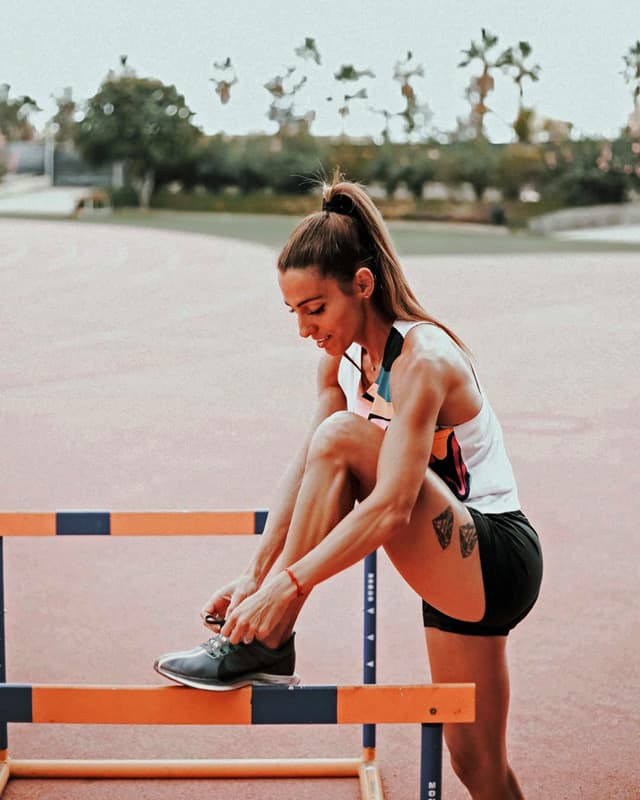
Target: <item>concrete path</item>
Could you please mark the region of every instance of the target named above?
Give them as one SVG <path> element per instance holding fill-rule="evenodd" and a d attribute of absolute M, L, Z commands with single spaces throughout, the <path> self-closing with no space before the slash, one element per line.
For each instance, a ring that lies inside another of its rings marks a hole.
<path fill-rule="evenodd" d="M 196 235 L 64 223 L 0 220 L 0 475 L 0 508 L 7 510 L 267 507 L 278 477 L 307 426 L 318 354 L 308 342 L 301 342 L 277 292 L 272 249 Z M 406 272 L 425 305 L 452 325 L 476 353 L 481 380 L 502 420 L 526 510 L 541 530 L 546 560 L 545 582 L 538 607 L 510 638 L 513 685 L 509 751 L 528 798 L 637 800 L 640 688 L 638 682 L 638 403 L 639 279 L 637 254 L 571 255 L 406 258 Z M 254 542 L 250 539 L 6 540 L 8 671 L 11 682 L 158 683 L 151 666 L 156 654 L 202 640 L 197 611 L 211 589 L 243 568 Z M 9 750 L 14 757 L 123 757 L 342 756 L 360 753 L 358 728 L 116 728 L 11 725 Z M 15 780 L 5 792 L 6 800 L 215 799 L 358 798 L 357 782 L 236 781 L 54 782 Z M 314 590 L 298 628 L 299 670 L 308 684 L 360 682 L 360 567 L 355 567 Z M 418 600 L 381 557 L 379 681 L 412 683 L 428 679 Z M 418 733 L 412 726 L 379 728 L 379 757 L 389 800 L 416 797 Z M 467 796 L 446 767 L 446 799 L 459 800 Z"/>
<path fill-rule="evenodd" d="M 581 241 L 627 243 L 636 243 L 640 242 L 640 225 L 615 225 L 596 228 L 580 229 L 558 232 L 554 234 L 554 238 L 570 241 Z"/>
<path fill-rule="evenodd" d="M 46 188 L 21 193 L 5 192 L 0 193 L 0 214 L 30 215 L 45 216 L 71 216 L 79 199 L 86 195 L 88 190 L 81 187 L 66 188 L 62 187 Z"/>

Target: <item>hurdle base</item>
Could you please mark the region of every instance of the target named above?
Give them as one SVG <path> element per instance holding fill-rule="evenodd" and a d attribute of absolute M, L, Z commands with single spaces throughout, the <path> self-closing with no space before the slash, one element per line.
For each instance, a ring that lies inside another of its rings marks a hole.
<path fill-rule="evenodd" d="M 0 765 L 0 797 L 10 779 L 207 779 L 221 779 L 238 778 L 243 779 L 288 778 L 359 778 L 362 800 L 384 800 L 381 777 L 375 760 L 367 757 L 359 759 L 241 759 L 219 760 L 197 759 L 170 760 L 98 759 L 10 759 Z"/>

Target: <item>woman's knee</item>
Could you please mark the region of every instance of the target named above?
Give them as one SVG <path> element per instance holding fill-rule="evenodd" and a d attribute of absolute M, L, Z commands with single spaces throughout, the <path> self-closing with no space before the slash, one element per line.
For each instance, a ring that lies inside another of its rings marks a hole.
<path fill-rule="evenodd" d="M 506 755 L 497 744 L 486 741 L 480 741 L 472 734 L 467 740 L 465 736 L 447 737 L 447 744 L 453 771 L 474 797 L 488 787 L 500 787 L 508 779 L 508 765 Z"/>
<path fill-rule="evenodd" d="M 344 460 L 352 450 L 358 438 L 356 430 L 363 420 L 351 411 L 337 411 L 322 421 L 313 434 L 309 448 L 308 460 L 329 458 L 333 460 Z"/>

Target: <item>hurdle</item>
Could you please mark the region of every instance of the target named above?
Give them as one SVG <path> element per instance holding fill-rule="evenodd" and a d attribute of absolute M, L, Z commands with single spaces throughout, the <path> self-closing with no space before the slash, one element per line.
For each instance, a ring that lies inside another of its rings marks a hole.
<path fill-rule="evenodd" d="M 0 797 L 11 778 L 300 778 L 358 777 L 362 800 L 383 800 L 384 794 L 376 753 L 376 724 L 420 724 L 419 800 L 440 800 L 442 793 L 442 724 L 475 721 L 475 684 L 377 685 L 376 681 L 377 554 L 373 551 L 364 561 L 363 685 L 348 686 L 253 686 L 223 693 L 200 691 L 178 686 L 32 685 L 6 682 L 3 537 L 75 536 L 196 536 L 262 534 L 268 512 L 258 511 L 191 511 L 151 512 L 65 511 L 42 513 L 0 512 L 0 660 Z M 30 723 L 156 725 L 291 725 L 362 724 L 362 752 L 359 758 L 313 759 L 74 759 L 14 759 L 9 756 L 8 723 Z"/>

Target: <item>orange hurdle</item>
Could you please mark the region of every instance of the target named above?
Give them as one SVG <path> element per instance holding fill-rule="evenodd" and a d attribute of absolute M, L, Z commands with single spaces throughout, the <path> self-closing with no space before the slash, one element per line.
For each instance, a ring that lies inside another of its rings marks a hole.
<path fill-rule="evenodd" d="M 375 553 L 368 557 L 365 568 L 365 686 L 254 686 L 220 694 L 174 686 L 68 686 L 7 684 L 6 680 L 4 616 L 0 613 L 0 797 L 10 778 L 190 778 L 359 777 L 362 800 L 383 800 L 382 784 L 375 756 L 375 724 L 420 723 L 422 735 L 420 783 L 420 800 L 441 800 L 442 725 L 446 722 L 473 722 L 475 711 L 475 686 L 471 684 L 398 685 L 384 686 L 375 684 L 375 612 L 376 578 Z M 101 760 L 19 760 L 8 757 L 7 723 L 224 725 L 331 724 L 363 724 L 363 749 L 361 758 L 320 759 L 148 760 L 117 759 Z M 4 608 L 3 565 L 3 536 L 133 535 L 137 536 L 261 534 L 266 520 L 266 511 L 172 512 L 105 512 L 68 511 L 51 513 L 0 513 L 0 609 Z"/>

